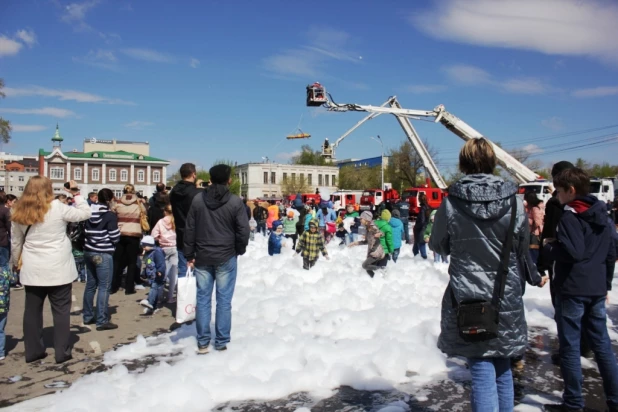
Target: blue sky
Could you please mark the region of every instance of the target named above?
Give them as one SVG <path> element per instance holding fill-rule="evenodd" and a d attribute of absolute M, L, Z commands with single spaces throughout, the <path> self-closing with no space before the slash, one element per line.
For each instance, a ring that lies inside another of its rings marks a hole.
<path fill-rule="evenodd" d="M 14 123 L 13 140 L 3 151 L 27 154 L 48 147 L 57 121 L 60 125 L 65 149 L 82 149 L 83 138 L 150 141 L 152 155 L 168 159 L 176 166 L 188 160 L 208 168 L 215 159 L 224 158 L 241 162 L 260 161 L 263 155 L 284 163 L 303 143 L 318 148 L 326 136 L 333 141 L 363 117 L 364 113 L 332 113 L 304 107 L 305 85 L 319 80 L 338 102 L 379 105 L 396 94 L 404 108 L 429 110 L 440 104 L 494 141 L 500 141 L 507 147 L 524 147 L 544 162 L 582 157 L 590 161 L 616 162 L 618 139 L 604 141 L 618 134 L 618 126 L 574 135 L 569 133 L 618 124 L 618 4 L 612 1 L 538 0 L 455 0 L 400 2 L 345 1 L 308 3 L 285 1 L 142 1 L 92 0 L 71 2 L 56 0 L 7 0 L 0 5 L 0 77 L 5 79 L 7 99 L 0 101 L 0 115 Z M 397 146 L 405 137 L 394 118 L 385 115 L 363 125 L 340 145 L 336 156 L 341 159 L 379 156 L 380 146 L 368 137 L 380 134 L 388 148 Z M 444 173 L 454 166 L 462 141 L 439 125 L 416 121 L 417 131 L 439 152 L 438 163 Z M 286 141 L 284 137 L 298 127 L 313 135 L 309 140 Z M 604 143 L 562 152 L 556 151 L 602 141 Z"/>

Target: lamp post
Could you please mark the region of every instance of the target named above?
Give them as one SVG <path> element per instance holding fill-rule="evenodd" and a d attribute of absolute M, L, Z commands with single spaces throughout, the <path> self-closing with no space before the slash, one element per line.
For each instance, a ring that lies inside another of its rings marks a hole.
<path fill-rule="evenodd" d="M 271 166 L 269 160 L 270 159 L 266 156 L 267 157 L 262 157 L 263 161 L 264 159 L 267 164 L 268 162 L 269 168 L 269 172 L 267 178 L 268 185 L 269 191 L 269 195 L 272 196 L 272 190 L 271 185 L 272 181 L 271 176 Z"/>
<path fill-rule="evenodd" d="M 377 135 L 377 138 L 371 137 L 370 138 L 380 143 L 381 147 L 381 190 L 384 190 L 384 173 L 383 156 L 384 158 L 383 142 L 380 137 L 381 136 Z"/>

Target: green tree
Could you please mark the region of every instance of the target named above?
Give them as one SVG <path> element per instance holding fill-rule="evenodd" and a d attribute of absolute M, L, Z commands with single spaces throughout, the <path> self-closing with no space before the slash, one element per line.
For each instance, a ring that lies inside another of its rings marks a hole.
<path fill-rule="evenodd" d="M 298 193 L 298 192 L 303 193 L 308 193 L 313 192 L 312 186 L 309 186 L 304 176 L 299 179 L 293 179 L 286 177 L 282 182 L 282 188 L 281 188 L 283 196 L 287 196 Z"/>
<path fill-rule="evenodd" d="M 230 192 L 239 196 L 241 192 L 241 184 L 240 180 L 236 176 L 236 164 L 234 161 L 227 159 L 218 159 L 213 162 L 213 166 L 220 164 L 225 164 L 231 167 L 232 171 L 231 172 L 232 182 L 230 186 Z M 208 180 L 204 179 L 206 181 L 210 181 L 210 177 L 208 174 Z"/>
<path fill-rule="evenodd" d="M 8 143 L 11 138 L 11 132 L 12 128 L 10 122 L 6 120 L 0 116 L 0 141 L 4 143 Z M 0 77 L 0 98 L 5 98 L 5 94 L 1 91 L 4 87 L 4 80 Z"/>
<path fill-rule="evenodd" d="M 308 145 L 303 145 L 301 148 L 301 153 L 291 159 L 291 164 L 305 165 L 309 165 L 322 166 L 327 164 L 326 160 L 322 156 L 320 149 L 315 151 Z"/>
<path fill-rule="evenodd" d="M 340 189 L 351 190 L 361 190 L 369 188 L 376 188 L 380 187 L 381 179 L 380 167 L 370 167 L 366 166 L 356 167 L 352 165 L 341 167 L 339 171 L 339 182 L 338 186 Z"/>

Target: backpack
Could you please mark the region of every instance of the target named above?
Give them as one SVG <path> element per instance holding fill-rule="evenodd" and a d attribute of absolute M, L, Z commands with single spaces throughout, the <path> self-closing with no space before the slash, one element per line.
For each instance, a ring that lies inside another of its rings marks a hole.
<path fill-rule="evenodd" d="M 86 221 L 81 221 L 83 222 L 73 223 L 69 224 L 67 228 L 67 234 L 72 244 L 72 248 L 83 252 L 85 246 L 86 240 L 85 227 Z"/>

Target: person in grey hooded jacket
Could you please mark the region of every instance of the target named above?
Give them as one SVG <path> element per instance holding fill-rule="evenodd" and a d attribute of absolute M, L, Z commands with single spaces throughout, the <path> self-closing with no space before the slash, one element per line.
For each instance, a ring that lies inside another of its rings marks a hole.
<path fill-rule="evenodd" d="M 526 278 L 532 284 L 542 285 L 546 281 L 541 279 L 531 262 L 528 251 L 529 236 L 528 223 L 523 203 L 516 195 L 518 186 L 493 174 L 496 164 L 496 158 L 491 143 L 482 138 L 468 141 L 460 152 L 459 168 L 467 175 L 449 187 L 449 196 L 445 199 L 437 212 L 430 239 L 430 248 L 439 254 L 452 256 L 449 268 L 450 281 L 442 301 L 441 332 L 437 346 L 447 355 L 467 357 L 472 376 L 472 407 L 474 411 L 498 410 L 502 411 L 513 410 L 514 398 L 510 359 L 524 353 L 527 340 L 527 328 L 522 297 Z M 504 243 L 509 229 L 513 199 L 516 203 L 517 214 L 504 298 L 501 303 L 498 337 L 490 340 L 470 343 L 460 337 L 457 324 L 457 305 L 463 301 L 476 300 L 491 301 Z"/>

